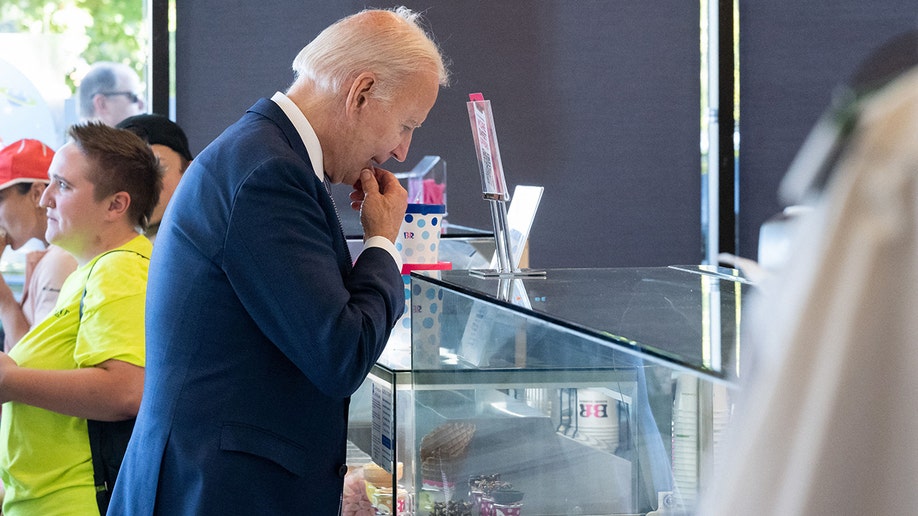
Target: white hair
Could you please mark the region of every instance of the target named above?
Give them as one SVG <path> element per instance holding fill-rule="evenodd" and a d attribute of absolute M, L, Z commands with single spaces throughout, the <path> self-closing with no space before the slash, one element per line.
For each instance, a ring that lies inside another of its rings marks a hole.
<path fill-rule="evenodd" d="M 365 10 L 342 19 L 325 29 L 299 52 L 292 66 L 298 80 L 309 80 L 318 90 L 331 94 L 339 92 L 340 88 L 363 72 L 373 72 L 378 81 L 375 97 L 384 101 L 391 100 L 403 80 L 412 74 L 428 69 L 437 74 L 440 85 L 445 86 L 449 84 L 449 75 L 445 61 L 438 47 L 431 37 L 420 25 L 420 15 L 404 6 L 383 10 Z"/>

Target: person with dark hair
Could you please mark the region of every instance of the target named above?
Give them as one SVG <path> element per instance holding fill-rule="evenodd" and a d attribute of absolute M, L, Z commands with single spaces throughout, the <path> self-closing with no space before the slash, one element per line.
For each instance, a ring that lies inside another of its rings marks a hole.
<path fill-rule="evenodd" d="M 185 174 L 165 214 L 154 249 L 147 302 L 147 376 L 141 408 L 108 515 L 183 514 L 338 514 L 344 480 L 349 397 L 357 390 L 384 349 L 392 327 L 404 311 L 404 289 L 395 242 L 407 205 L 407 193 L 394 175 L 379 166 L 391 158 L 405 160 L 415 129 L 425 120 L 448 76 L 438 47 L 419 24 L 417 14 L 405 8 L 366 10 L 332 24 L 307 45 L 293 63 L 296 79 L 287 91 L 261 100 L 197 156 Z M 353 185 L 352 208 L 360 209 L 365 248 L 353 262 L 326 182 Z"/>
<path fill-rule="evenodd" d="M 27 331 L 49 314 L 56 303 L 63 281 L 76 269 L 76 262 L 71 255 L 58 246 L 48 245 L 45 236 L 47 217 L 45 209 L 40 206 L 40 198 L 48 183 L 48 171 L 54 152 L 40 141 L 32 139 L 22 139 L 0 150 L 0 248 L 22 249 L 33 238 L 46 244 L 45 249 L 29 251 L 25 256 L 26 264 L 22 291 L 18 301 L 9 285 L 4 281 L 0 281 L 0 317 L 4 338 L 4 350 L 9 351 Z"/>
<path fill-rule="evenodd" d="M 112 476 L 99 483 L 94 472 L 98 455 L 90 450 L 92 429 L 107 422 L 130 421 L 137 413 L 143 388 L 145 358 L 144 315 L 147 275 L 151 244 L 141 233 L 158 200 L 162 174 L 151 148 L 134 134 L 95 122 L 70 127 L 70 140 L 54 155 L 49 172 L 50 181 L 39 201 L 47 213 L 46 240 L 71 253 L 79 266 L 65 281 L 52 314 L 30 330 L 8 354 L 0 354 L 0 400 L 3 404 L 0 420 L 0 475 L 6 488 L 2 514 L 8 516 L 46 514 L 105 514 L 102 501 L 115 480 Z"/>
<path fill-rule="evenodd" d="M 181 178 L 193 159 L 189 147 L 187 138 L 180 126 L 165 116 L 157 114 L 143 114 L 130 117 L 119 123 L 116 127 L 128 130 L 138 135 L 148 143 L 158 158 L 163 169 L 163 189 L 160 195 L 160 199 L 151 217 L 150 222 L 145 234 L 151 241 L 155 241 L 156 234 L 166 208 Z"/>
<path fill-rule="evenodd" d="M 89 71 L 80 82 L 78 89 L 78 100 L 80 121 L 99 121 L 113 127 L 127 117 L 145 112 L 145 102 L 140 90 L 140 82 L 135 71 L 125 64 L 105 61 L 93 63 Z"/>

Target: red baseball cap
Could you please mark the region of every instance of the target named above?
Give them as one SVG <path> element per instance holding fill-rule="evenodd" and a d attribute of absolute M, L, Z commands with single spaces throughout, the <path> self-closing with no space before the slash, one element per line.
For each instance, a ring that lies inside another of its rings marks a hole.
<path fill-rule="evenodd" d="M 41 181 L 45 183 L 49 182 L 48 171 L 54 154 L 53 150 L 38 140 L 30 139 L 21 139 L 0 150 L 0 191 L 18 183 Z"/>

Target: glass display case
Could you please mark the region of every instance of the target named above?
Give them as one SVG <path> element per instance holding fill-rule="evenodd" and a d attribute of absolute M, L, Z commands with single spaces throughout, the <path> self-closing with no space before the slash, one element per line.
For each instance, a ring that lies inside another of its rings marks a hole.
<path fill-rule="evenodd" d="M 542 278 L 481 278 L 463 270 L 411 273 L 410 346 L 389 346 L 352 402 L 349 435 L 351 472 L 346 480 L 344 514 L 585 515 L 690 514 L 710 468 L 716 467 L 716 446 L 731 414 L 738 369 L 742 301 L 751 286 L 733 270 L 688 266 L 620 269 L 555 269 Z"/>

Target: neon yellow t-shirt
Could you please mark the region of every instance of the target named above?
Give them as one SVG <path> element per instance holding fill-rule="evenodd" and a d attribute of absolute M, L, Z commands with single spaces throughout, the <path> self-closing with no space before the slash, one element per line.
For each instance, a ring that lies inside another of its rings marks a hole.
<path fill-rule="evenodd" d="M 127 251 L 103 253 L 72 273 L 64 283 L 54 310 L 22 338 L 9 354 L 21 367 L 50 370 L 74 369 L 93 366 L 110 359 L 116 359 L 140 366 L 145 366 L 144 311 L 148 264 L 152 245 L 146 237 L 139 236 L 117 249 Z M 2 512 L 6 516 L 29 515 L 98 515 L 86 420 L 15 402 L 6 402 L 0 414 L 0 474 L 6 489 Z M 79 314 L 81 296 L 83 300 L 82 321 Z"/>

